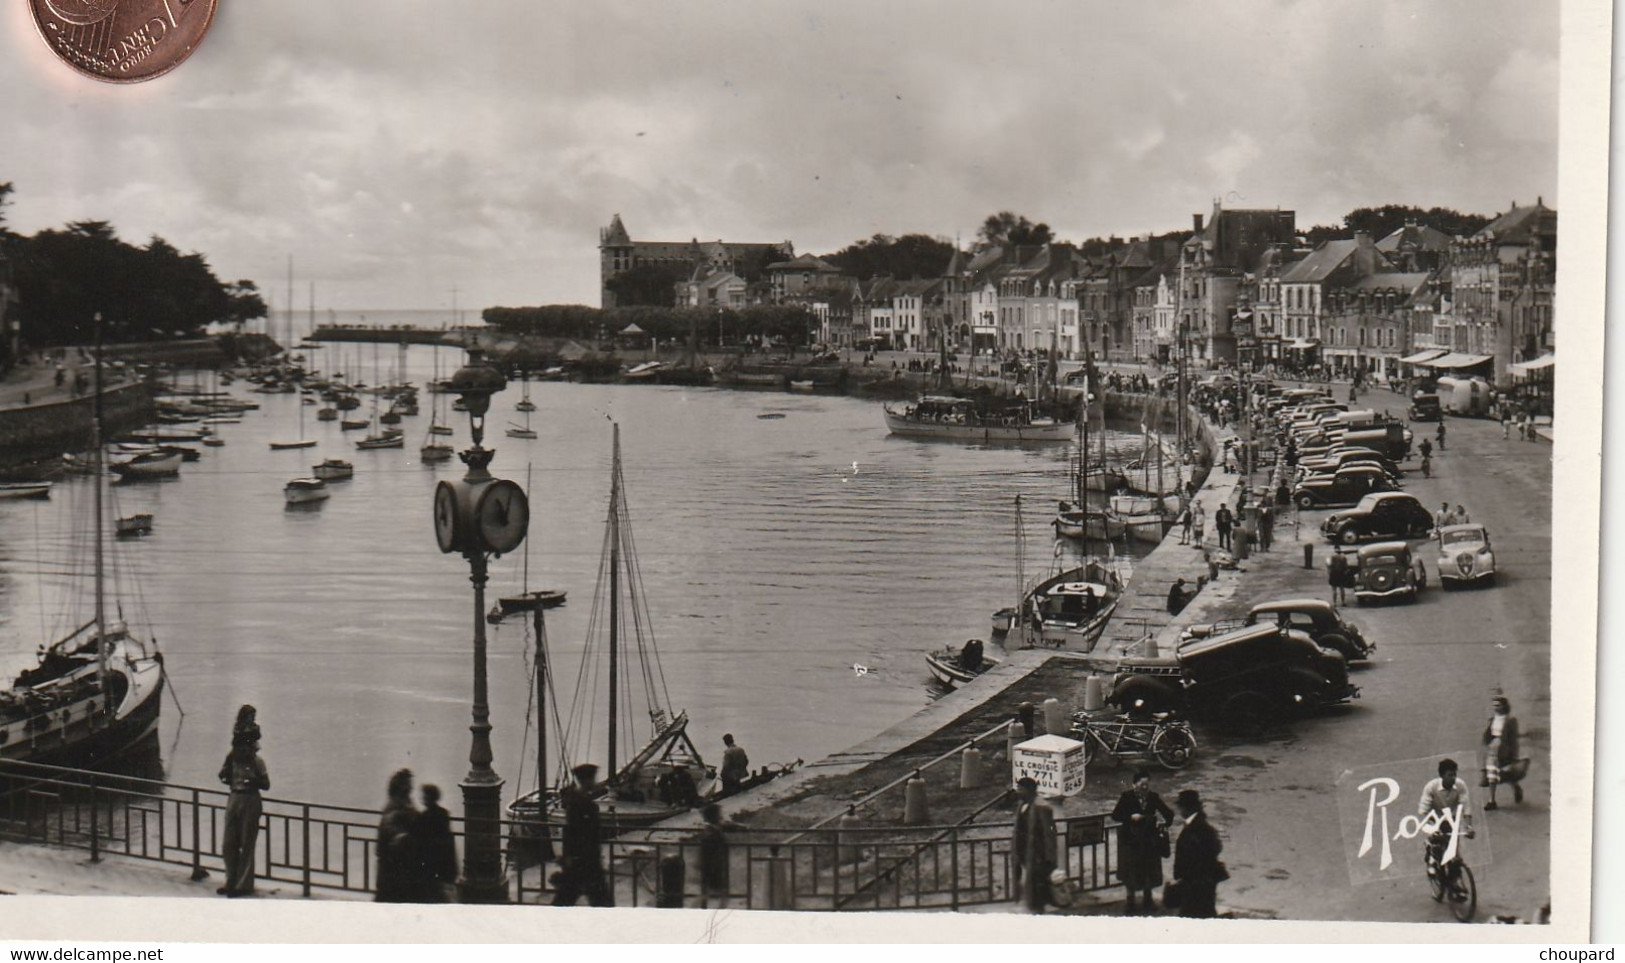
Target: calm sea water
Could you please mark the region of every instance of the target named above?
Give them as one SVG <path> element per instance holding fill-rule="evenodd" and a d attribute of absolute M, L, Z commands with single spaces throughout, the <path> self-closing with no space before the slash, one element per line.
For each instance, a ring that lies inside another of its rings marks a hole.
<path fill-rule="evenodd" d="M 979 447 L 890 437 L 875 401 L 674 387 L 532 384 L 534 442 L 502 437 L 522 391 L 517 383 L 494 399 L 489 424 L 497 474 L 532 486 L 529 586 L 565 589 L 571 601 L 547 616 L 556 676 L 567 691 L 576 678 L 592 600 L 607 510 L 612 420 L 621 424 L 628 499 L 651 620 L 674 708 L 689 710 L 697 745 L 719 759 L 723 732 L 735 733 L 755 763 L 822 756 L 865 739 L 916 710 L 933 696 L 922 653 L 987 633 L 990 612 L 1013 601 L 1016 581 L 1015 494 L 1025 496 L 1029 578 L 1051 565 L 1050 511 L 1067 490 L 1069 447 Z M 133 623 L 158 635 L 178 700 L 165 707 L 160 741 L 169 780 L 212 785 L 238 704 L 257 705 L 275 795 L 341 804 L 374 806 L 390 771 L 404 765 L 448 787 L 467 771 L 473 603 L 464 560 L 437 552 L 429 509 L 433 484 L 463 472 L 460 462 L 430 467 L 417 461 L 433 395 L 422 395 L 423 415 L 405 420 L 406 450 L 356 451 L 355 438 L 305 409 L 304 434 L 321 442 L 314 450 L 270 451 L 266 442 L 300 434 L 298 396 L 246 394 L 264 407 L 218 429 L 228 444 L 185 466 L 179 480 L 113 487 L 110 514 L 154 513 L 154 535 L 114 545 L 117 603 Z M 89 618 L 89 480 L 69 479 L 45 502 L 0 502 L 0 669 L 9 675 L 30 662 L 36 645 Z M 496 767 L 513 789 L 534 779 L 526 722 L 531 689 L 527 626 L 514 620 L 490 630 L 490 679 Z M 357 474 L 315 510 L 286 510 L 281 486 L 331 455 L 352 460 Z M 372 369 L 371 347 L 313 351 L 315 366 Z M 492 596 L 520 588 L 524 558 L 518 553 L 492 563 Z M 415 346 L 406 354 L 406 377 L 424 383 L 432 374 L 434 350 Z M 466 415 L 452 414 L 459 449 L 469 443 Z M 444 350 L 442 376 L 461 361 L 460 352 Z M 397 352 L 385 348 L 376 362 L 386 374 Z M 1113 435 L 1115 445 L 1138 448 L 1138 437 Z"/>

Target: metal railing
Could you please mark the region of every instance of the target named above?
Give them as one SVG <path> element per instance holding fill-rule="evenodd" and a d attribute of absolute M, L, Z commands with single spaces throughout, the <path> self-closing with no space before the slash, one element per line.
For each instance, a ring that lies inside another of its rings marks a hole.
<path fill-rule="evenodd" d="M 755 909 L 805 910 L 946 909 L 1016 900 L 1020 883 L 1011 851 L 1012 819 L 929 826 L 873 825 L 810 828 L 785 838 L 785 828 L 749 827 L 726 832 L 725 869 L 702 876 L 700 840 L 695 829 L 648 829 L 624 832 L 601 846 L 604 867 L 617 907 L 726 905 Z M 88 850 L 94 863 L 109 854 L 185 868 L 195 881 L 223 871 L 222 836 L 226 821 L 228 792 L 136 777 L 0 760 L 0 838 Z M 257 879 L 293 888 L 305 898 L 318 893 L 366 898 L 376 885 L 377 814 L 368 810 L 264 797 L 255 852 Z M 562 825 L 504 822 L 510 899 L 521 904 L 551 903 L 554 891 L 552 854 L 561 851 Z M 1058 864 L 1080 892 L 1115 887 L 1116 840 L 1105 815 L 1056 819 Z M 462 819 L 454 817 L 452 829 L 460 847 L 464 831 Z M 977 811 L 984 816 L 1004 799 L 1001 795 Z"/>

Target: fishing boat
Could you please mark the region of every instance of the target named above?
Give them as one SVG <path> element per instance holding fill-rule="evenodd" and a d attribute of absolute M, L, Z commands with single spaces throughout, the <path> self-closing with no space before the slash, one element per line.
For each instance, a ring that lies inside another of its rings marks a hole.
<path fill-rule="evenodd" d="M 539 436 L 536 431 L 530 427 L 530 410 L 524 411 L 525 423 L 522 427 L 511 422 L 505 432 L 507 437 L 522 439 L 535 439 Z"/>
<path fill-rule="evenodd" d="M 96 350 L 95 406 L 92 418 L 94 552 L 93 583 L 94 617 L 41 650 L 37 665 L 20 673 L 8 689 L 0 690 L 0 759 L 84 768 L 96 766 L 142 743 L 157 730 L 165 677 L 162 659 L 155 642 L 140 641 L 121 617 L 113 618 L 108 610 L 103 461 L 101 430 L 101 351 Z"/>
<path fill-rule="evenodd" d="M 946 688 L 952 690 L 968 683 L 999 664 L 1000 660 L 985 655 L 983 639 L 970 639 L 962 646 L 948 646 L 941 650 L 926 654 L 926 662 L 933 677 Z"/>
<path fill-rule="evenodd" d="M 113 472 L 126 479 L 134 479 L 173 476 L 179 473 L 183 460 L 182 455 L 175 452 L 155 450 L 136 454 L 126 460 L 113 462 L 108 466 Z"/>
<path fill-rule="evenodd" d="M 449 436 L 454 434 L 454 429 L 448 425 L 431 424 L 429 430 L 429 434 L 439 436 Z"/>
<path fill-rule="evenodd" d="M 495 607 L 501 617 L 534 610 L 555 608 L 565 604 L 568 592 L 561 590 L 531 590 L 516 595 L 500 597 Z"/>
<path fill-rule="evenodd" d="M 436 441 L 437 436 L 451 434 L 450 426 L 441 426 L 439 422 L 441 404 L 438 393 L 431 399 L 431 419 L 424 441 L 420 447 L 420 461 L 427 463 L 441 462 L 450 460 L 456 452 L 452 445 Z M 439 377 L 438 346 L 434 351 L 435 382 Z"/>
<path fill-rule="evenodd" d="M 515 406 L 516 411 L 528 413 L 536 410 L 536 405 L 530 400 L 530 392 L 528 378 L 528 374 L 522 377 L 522 398 Z M 460 404 L 461 400 L 459 397 L 458 401 Z"/>
<path fill-rule="evenodd" d="M 644 595 L 625 498 L 618 425 L 615 426 L 607 530 L 582 661 L 581 680 L 566 719 L 555 769 L 550 768 L 546 722 L 557 701 L 547 649 L 543 608 L 533 609 L 536 643 L 537 786 L 509 803 L 508 814 L 513 821 L 512 852 L 531 860 L 549 857 L 549 827 L 562 824 L 558 792 L 573 766 L 595 752 L 592 714 L 606 703 L 594 684 L 600 676 L 593 668 L 606 657 L 607 734 L 606 779 L 595 790 L 605 808 L 602 825 L 605 836 L 652 825 L 722 796 L 717 770 L 706 762 L 688 734 L 688 713 L 672 712 Z M 795 764 L 762 770 L 757 776 L 770 779 L 793 768 Z M 648 720 L 639 732 L 620 728 L 641 715 Z M 623 705 L 621 699 L 632 700 L 641 681 L 641 706 Z M 623 755 L 627 745 L 639 747 Z M 628 629 L 634 638 L 621 638 Z"/>
<path fill-rule="evenodd" d="M 208 447 L 221 447 L 225 445 L 224 439 L 216 437 L 210 437 L 204 439 L 202 443 Z"/>
<path fill-rule="evenodd" d="M 1123 583 L 1115 567 L 1104 560 L 1086 556 L 1082 564 L 1059 571 L 1034 586 L 1024 600 L 1021 636 L 1028 646 L 1044 646 L 1084 652 L 1092 650 L 1114 611 L 1122 591 Z"/>
<path fill-rule="evenodd" d="M 346 460 L 335 458 L 329 458 L 312 467 L 312 474 L 314 478 L 326 481 L 344 480 L 352 478 L 354 474 L 354 465 Z"/>
<path fill-rule="evenodd" d="M 345 431 L 365 429 L 371 425 L 370 421 L 365 419 L 345 419 L 340 421 L 341 430 Z"/>
<path fill-rule="evenodd" d="M 1106 461 L 1104 419 L 1102 419 L 1100 461 L 1090 465 L 1091 446 L 1090 442 L 1091 412 L 1089 386 L 1095 381 L 1092 362 L 1086 369 L 1087 378 L 1080 397 L 1076 447 L 1071 461 L 1072 501 L 1061 501 L 1052 525 L 1059 536 L 1076 539 L 1114 540 L 1125 535 L 1126 526 L 1122 520 L 1106 509 L 1091 507 L 1088 502 L 1090 492 L 1111 491 L 1120 477 Z"/>
<path fill-rule="evenodd" d="M 908 437 L 988 443 L 1011 442 L 1065 442 L 1074 434 L 1075 422 L 1046 416 L 1028 399 L 976 399 L 956 396 L 926 395 L 912 403 L 883 405 L 885 420 L 890 433 Z"/>
<path fill-rule="evenodd" d="M 152 533 L 154 515 L 147 513 L 139 513 L 134 515 L 117 518 L 115 524 L 115 534 L 121 537 L 141 536 Z"/>
<path fill-rule="evenodd" d="M 356 447 L 360 450 L 374 450 L 404 448 L 404 434 L 397 433 L 383 433 L 371 435 L 357 442 Z"/>
<path fill-rule="evenodd" d="M 312 477 L 310 478 L 296 478 L 289 481 L 284 487 L 285 500 L 288 505 L 298 505 L 309 504 L 325 501 L 331 494 L 324 479 Z"/>
<path fill-rule="evenodd" d="M 53 483 L 47 481 L 43 482 L 26 482 L 0 483 L 0 499 L 49 498 Z"/>
<path fill-rule="evenodd" d="M 339 419 L 339 410 L 333 406 L 326 406 L 319 409 L 317 413 L 317 420 L 327 422 L 334 421 Z"/>
<path fill-rule="evenodd" d="M 1076 539 L 1086 538 L 1107 541 L 1114 540 L 1123 536 L 1128 528 L 1124 519 L 1105 509 L 1079 508 L 1068 502 L 1060 502 L 1060 509 L 1052 523 L 1056 532 L 1060 536 Z"/>

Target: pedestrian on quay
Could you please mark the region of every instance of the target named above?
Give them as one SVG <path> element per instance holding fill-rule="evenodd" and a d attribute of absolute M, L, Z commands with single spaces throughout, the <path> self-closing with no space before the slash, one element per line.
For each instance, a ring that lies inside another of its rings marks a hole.
<path fill-rule="evenodd" d="M 1436 430 L 1437 446 L 1439 451 L 1444 451 L 1446 447 L 1446 440 L 1447 430 L 1442 413 Z"/>
<path fill-rule="evenodd" d="M 1512 421 L 1512 414 L 1509 406 L 1502 404 L 1500 412 L 1500 420 L 1503 431 L 1503 440 L 1509 440 L 1510 436 L 1510 429 Z"/>
<path fill-rule="evenodd" d="M 420 791 L 423 808 L 417 820 L 418 837 L 419 874 L 424 891 L 424 902 L 452 902 L 458 873 L 456 845 L 452 831 L 450 813 L 440 804 L 441 792 L 435 784 L 424 784 Z"/>
<path fill-rule="evenodd" d="M 1487 811 L 1497 809 L 1496 791 L 1498 784 L 1511 783 L 1515 802 L 1522 803 L 1524 794 L 1520 784 L 1527 763 L 1519 758 L 1520 742 L 1518 721 L 1510 712 L 1510 701 L 1503 695 L 1497 694 L 1492 701 L 1492 714 L 1482 737 L 1484 752 L 1482 785 L 1489 788 L 1489 801 L 1482 807 Z"/>
<path fill-rule="evenodd" d="M 1331 601 L 1335 604 L 1346 602 L 1346 590 L 1352 579 L 1352 573 L 1347 556 L 1334 548 L 1327 560 L 1328 578 L 1328 583 L 1331 589 Z"/>
<path fill-rule="evenodd" d="M 1180 916 L 1188 918 L 1214 918 L 1216 914 L 1216 885 L 1230 877 L 1221 859 L 1222 843 L 1216 831 L 1206 819 L 1199 793 L 1191 788 L 1178 792 L 1176 801 L 1183 823 L 1174 855 L 1173 884 L 1178 894 L 1177 901 Z"/>
<path fill-rule="evenodd" d="M 1429 440 L 1423 439 L 1419 445 L 1419 449 L 1421 456 L 1425 459 L 1430 458 L 1433 451 L 1433 445 Z"/>
<path fill-rule="evenodd" d="M 1234 517 L 1227 504 L 1221 503 L 1214 516 L 1214 523 L 1218 538 L 1219 548 L 1227 550 L 1232 550 L 1231 530 L 1234 521 Z"/>
<path fill-rule="evenodd" d="M 1193 502 L 1191 509 L 1194 544 L 1199 548 L 1203 547 L 1205 535 L 1205 510 L 1199 502 Z"/>
<path fill-rule="evenodd" d="M 410 769 L 403 768 L 392 774 L 387 785 L 388 800 L 381 811 L 377 832 L 377 844 L 375 901 L 389 903 L 421 902 L 424 896 L 417 835 L 419 814 L 412 801 L 413 775 Z"/>
<path fill-rule="evenodd" d="M 231 749 L 219 773 L 220 781 L 230 787 L 221 844 L 225 867 L 225 882 L 216 892 L 231 898 L 253 895 L 256 845 L 263 805 L 261 792 L 271 788 L 266 765 L 258 754 L 261 732 L 256 720 L 257 711 L 253 705 L 240 706 L 233 729 Z"/>
<path fill-rule="evenodd" d="M 745 828 L 740 824 L 725 818 L 719 804 L 712 802 L 706 804 L 702 810 L 703 823 L 698 843 L 702 892 L 701 908 L 710 908 L 715 900 L 717 906 L 725 907 L 729 904 L 730 878 L 730 842 L 725 834 Z"/>
<path fill-rule="evenodd" d="M 1181 533 L 1180 544 L 1189 544 L 1191 540 L 1193 513 L 1192 508 L 1188 506 L 1180 513 L 1179 522 L 1181 529 Z"/>
<path fill-rule="evenodd" d="M 1188 603 L 1190 596 L 1185 586 L 1187 581 L 1182 577 L 1178 577 L 1169 590 L 1166 603 L 1168 615 L 1178 615 Z"/>
<path fill-rule="evenodd" d="M 736 744 L 733 734 L 725 734 L 723 738 L 725 746 L 720 774 L 724 794 L 730 794 L 738 791 L 742 783 L 749 775 L 749 764 L 748 757 L 744 749 Z"/>
<path fill-rule="evenodd" d="M 1203 551 L 1203 558 L 1208 571 L 1207 580 L 1211 582 L 1217 580 L 1219 576 L 1219 568 L 1217 560 L 1214 558 L 1212 552 L 1204 548 Z"/>
<path fill-rule="evenodd" d="M 1016 789 L 1018 800 L 1012 839 L 1012 853 L 1017 865 L 1022 893 L 1028 909 L 1035 914 L 1042 914 L 1050 901 L 1050 876 L 1056 865 L 1056 839 L 1053 808 L 1037 794 L 1038 783 L 1032 777 L 1024 776 L 1017 780 Z"/>
<path fill-rule="evenodd" d="M 556 885 L 553 906 L 573 906 L 584 895 L 594 907 L 612 907 L 614 902 L 602 866 L 600 810 L 593 794 L 596 782 L 597 765 L 584 763 L 572 768 L 575 784 L 565 788 L 560 794 L 565 817 L 560 870 L 554 877 Z"/>
<path fill-rule="evenodd" d="M 1271 506 L 1265 501 L 1258 510 L 1258 537 L 1260 550 L 1266 552 L 1270 551 L 1273 541 L 1273 533 L 1275 514 Z"/>
<path fill-rule="evenodd" d="M 1142 904 L 1145 916 L 1155 913 L 1153 891 L 1163 883 L 1162 860 L 1169 855 L 1168 827 L 1174 815 L 1157 793 L 1152 791 L 1149 771 L 1142 768 L 1134 772 L 1132 787 L 1121 795 L 1111 815 L 1112 820 L 1119 824 L 1119 844 L 1118 875 L 1127 892 L 1126 916 L 1138 915 Z"/>

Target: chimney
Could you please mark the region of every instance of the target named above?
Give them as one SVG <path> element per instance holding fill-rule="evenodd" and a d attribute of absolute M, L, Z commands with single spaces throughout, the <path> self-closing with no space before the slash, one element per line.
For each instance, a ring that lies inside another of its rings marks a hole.
<path fill-rule="evenodd" d="M 1203 231 L 1204 224 L 1203 223 L 1204 219 L 1202 213 L 1193 213 L 1193 232 L 1199 234 Z"/>
<path fill-rule="evenodd" d="M 1357 231 L 1354 238 L 1356 243 L 1355 260 L 1356 273 L 1358 277 L 1367 277 L 1376 273 L 1376 254 L 1371 235 L 1365 231 Z"/>

